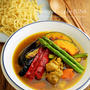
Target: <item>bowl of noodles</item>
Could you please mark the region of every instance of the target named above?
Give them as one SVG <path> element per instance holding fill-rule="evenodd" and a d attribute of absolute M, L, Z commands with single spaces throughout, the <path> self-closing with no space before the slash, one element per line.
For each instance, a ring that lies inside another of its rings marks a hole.
<path fill-rule="evenodd" d="M 50 18 L 51 12 L 48 2 L 49 1 L 43 0 L 44 1 L 40 0 L 0 0 L 0 42 L 5 42 L 9 36 L 22 27 L 28 24 L 42 20 L 48 20 Z"/>
<path fill-rule="evenodd" d="M 26 25 L 27 24 L 31 23 L 38 20 L 39 19 L 38 16 L 38 12 L 39 14 L 41 10 L 41 6 L 37 4 L 37 0 L 31 0 L 33 1 L 25 0 L 2 0 L 4 1 L 0 1 L 0 12 L 1 10 L 0 15 L 0 27 L 1 25 L 0 31 L 1 31 L 8 35 L 8 36 L 10 35 L 17 30 L 22 27 Z"/>

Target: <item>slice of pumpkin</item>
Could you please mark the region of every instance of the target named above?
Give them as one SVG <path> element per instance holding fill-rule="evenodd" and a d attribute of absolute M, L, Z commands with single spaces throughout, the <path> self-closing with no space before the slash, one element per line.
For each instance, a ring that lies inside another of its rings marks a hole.
<path fill-rule="evenodd" d="M 73 43 L 69 41 L 65 40 L 55 40 L 54 43 L 67 52 L 71 55 L 73 56 L 74 55 L 78 53 L 79 51 L 78 47 Z"/>
<path fill-rule="evenodd" d="M 65 40 L 72 42 L 72 39 L 68 36 L 62 33 L 58 32 L 51 32 L 47 34 L 46 33 L 46 37 L 52 40 L 62 39 Z"/>

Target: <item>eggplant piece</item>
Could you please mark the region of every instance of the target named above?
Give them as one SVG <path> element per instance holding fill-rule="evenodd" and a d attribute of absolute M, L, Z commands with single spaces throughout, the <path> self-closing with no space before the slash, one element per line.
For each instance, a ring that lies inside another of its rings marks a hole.
<path fill-rule="evenodd" d="M 27 60 L 26 57 L 25 57 L 28 52 L 30 53 L 31 52 L 40 47 L 40 42 L 39 44 L 37 39 L 36 41 L 35 41 L 26 47 L 21 53 L 18 59 L 18 63 L 20 66 L 24 66 L 25 61 Z"/>
<path fill-rule="evenodd" d="M 24 76 L 28 70 L 31 64 L 34 59 L 35 58 L 31 58 L 31 59 L 25 61 L 24 67 L 23 68 L 19 73 L 20 76 Z"/>

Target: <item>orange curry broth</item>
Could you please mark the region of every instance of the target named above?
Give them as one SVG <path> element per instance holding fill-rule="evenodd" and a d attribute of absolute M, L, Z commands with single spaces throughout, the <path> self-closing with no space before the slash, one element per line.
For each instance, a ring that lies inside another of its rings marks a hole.
<path fill-rule="evenodd" d="M 20 77 L 18 74 L 19 72 L 22 68 L 22 67 L 18 65 L 18 58 L 21 51 L 31 43 L 37 39 L 39 38 L 37 37 L 40 37 L 46 34 L 47 33 L 49 32 L 40 32 L 35 34 L 29 36 L 29 37 L 26 38 L 21 42 L 20 43 L 16 48 L 13 56 L 13 61 L 12 62 L 14 71 L 16 75 L 19 79 L 21 81 L 26 85 L 31 88 L 35 90 L 62 90 L 63 89 L 64 90 L 71 87 L 77 83 L 82 77 L 85 71 L 81 74 L 75 73 L 75 76 L 72 80 L 68 81 L 70 80 L 66 80 L 60 79 L 59 81 L 56 85 L 52 85 L 46 80 L 45 79 L 45 74 L 44 72 L 43 76 L 41 80 L 37 80 L 35 79 L 32 81 L 31 81 L 28 79 L 24 77 Z M 73 39 L 74 43 L 79 47 L 81 53 L 82 52 L 83 54 L 84 50 L 83 49 L 78 42 L 75 42 L 77 41 Z M 82 60 L 81 63 L 84 67 L 86 67 L 87 61 L 88 60 Z"/>

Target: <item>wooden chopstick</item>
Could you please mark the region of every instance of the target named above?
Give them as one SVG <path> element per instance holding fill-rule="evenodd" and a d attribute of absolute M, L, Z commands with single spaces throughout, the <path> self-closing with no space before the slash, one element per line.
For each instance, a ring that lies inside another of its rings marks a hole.
<path fill-rule="evenodd" d="M 83 32 L 87 33 L 85 29 L 78 19 L 71 10 L 71 8 L 70 8 L 65 0 L 63 0 L 66 6 L 66 7 L 68 10 L 71 16 L 77 27 L 83 31 Z"/>

